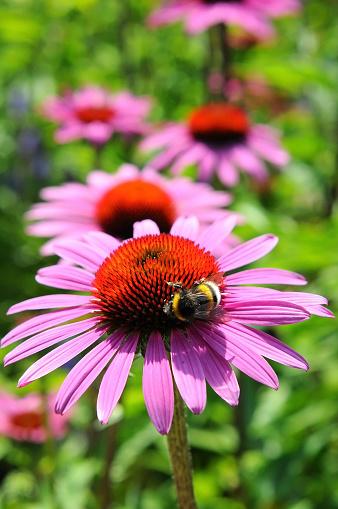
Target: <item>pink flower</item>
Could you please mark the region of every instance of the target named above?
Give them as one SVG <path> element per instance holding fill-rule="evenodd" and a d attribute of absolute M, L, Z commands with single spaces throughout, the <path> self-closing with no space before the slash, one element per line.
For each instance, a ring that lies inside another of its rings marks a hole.
<path fill-rule="evenodd" d="M 116 131 L 124 135 L 141 134 L 147 132 L 148 128 L 144 120 L 151 107 L 151 100 L 147 97 L 136 97 L 126 91 L 115 94 L 111 94 L 105 89 L 93 86 L 87 86 L 76 92 L 68 91 L 63 97 L 52 97 L 45 101 L 42 107 L 42 115 L 51 120 L 62 125 L 55 133 L 55 142 L 60 143 L 67 143 L 77 139 L 83 138 L 95 145 L 101 146 L 107 142 Z"/>
<path fill-rule="evenodd" d="M 50 431 L 54 438 L 61 438 L 67 433 L 67 423 L 68 419 L 55 414 L 53 410 L 55 403 L 55 394 L 48 395 L 47 400 L 48 408 L 44 410 L 44 400 L 42 396 L 38 394 L 32 394 L 22 397 L 18 397 L 2 392 L 0 395 L 0 435 L 7 436 L 15 440 L 20 441 L 42 442 L 46 440 L 47 436 L 46 420 L 48 419 Z"/>
<path fill-rule="evenodd" d="M 26 215 L 26 219 L 39 221 L 27 227 L 28 234 L 44 237 L 52 237 L 51 241 L 44 245 L 41 251 L 43 255 L 53 254 L 53 243 L 69 238 L 78 238 L 88 231 L 103 231 L 122 240 L 132 237 L 134 222 L 146 219 L 153 219 L 163 232 L 168 232 L 176 218 L 181 215 L 196 215 L 202 223 L 204 228 L 212 222 L 232 214 L 222 208 L 231 203 L 231 196 L 226 192 L 213 190 L 209 185 L 202 183 L 195 183 L 186 178 L 166 179 L 150 168 L 146 168 L 141 172 L 133 165 L 125 164 L 113 175 L 100 171 L 93 171 L 88 175 L 86 184 L 68 183 L 58 187 L 42 189 L 41 196 L 47 203 L 35 204 Z M 226 239 L 222 247 L 222 252 L 234 244 L 234 239 Z"/>
<path fill-rule="evenodd" d="M 182 0 L 170 0 L 162 3 L 164 4 L 152 13 L 148 19 L 149 25 L 155 27 L 173 23 L 181 20 L 185 23 L 185 27 L 188 34 L 195 34 L 206 30 L 212 26 L 221 23 L 238 26 L 261 39 L 273 37 L 274 33 L 273 27 L 270 22 L 270 18 L 278 17 L 298 12 L 301 7 L 299 0 Z"/>
<path fill-rule="evenodd" d="M 30 299 L 10 307 L 9 314 L 28 310 L 60 308 L 29 320 L 15 328 L 1 341 L 4 347 L 29 336 L 26 340 L 5 356 L 5 366 L 54 345 L 61 344 L 31 365 L 19 380 L 20 388 L 56 369 L 83 352 L 87 352 L 66 377 L 57 396 L 55 412 L 63 414 L 74 404 L 110 362 L 103 376 L 98 393 L 97 412 L 100 423 L 107 423 L 124 389 L 135 353 L 140 353 L 145 357 L 143 371 L 143 392 L 148 413 L 156 429 L 162 434 L 168 433 L 172 422 L 174 399 L 172 374 L 182 397 L 191 411 L 196 414 L 202 413 L 206 403 L 206 380 L 218 395 L 231 405 L 238 404 L 239 387 L 230 363 L 257 381 L 277 389 L 278 378 L 263 356 L 292 367 L 308 369 L 308 364 L 300 355 L 270 335 L 253 327 L 296 323 L 308 319 L 311 313 L 332 317 L 332 312 L 321 306 L 327 302 L 323 297 L 307 293 L 287 292 L 241 285 L 264 284 L 304 285 L 306 281 L 302 276 L 285 270 L 260 268 L 234 272 L 237 268 L 260 258 L 273 249 L 277 242 L 275 235 L 264 235 L 242 244 L 216 260 L 211 253 L 235 224 L 232 218 L 216 222 L 200 233 L 197 218 L 177 218 L 168 234 L 162 233 L 154 222 L 147 220 L 135 224 L 134 237 L 120 244 L 116 239 L 101 232 L 91 232 L 83 238 L 55 248 L 56 254 L 82 267 L 59 265 L 40 269 L 36 281 L 49 286 L 86 294 L 56 294 Z"/>
<path fill-rule="evenodd" d="M 161 153 L 151 160 L 149 165 L 158 170 L 162 169 L 171 164 L 171 172 L 175 175 L 180 173 L 189 165 L 198 164 L 199 179 L 203 181 L 210 180 L 215 172 L 225 186 L 234 186 L 238 181 L 238 168 L 249 174 L 254 178 L 261 181 L 265 180 L 268 175 L 266 167 L 261 158 L 279 167 L 284 166 L 289 160 L 289 155 L 280 146 L 277 131 L 267 125 L 259 124 L 251 124 L 247 114 L 240 107 L 227 103 L 210 103 L 193 110 L 185 123 L 166 123 L 159 131 L 149 135 L 140 143 L 140 150 L 147 151 L 162 149 Z"/>

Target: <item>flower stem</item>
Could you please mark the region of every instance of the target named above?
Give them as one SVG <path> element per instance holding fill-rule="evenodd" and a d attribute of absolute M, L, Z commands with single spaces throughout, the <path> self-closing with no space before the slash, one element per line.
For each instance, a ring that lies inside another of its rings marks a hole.
<path fill-rule="evenodd" d="M 175 397 L 173 421 L 168 436 L 167 435 L 173 475 L 178 503 L 179 509 L 197 509 L 193 490 L 192 473 L 192 464 L 190 451 L 187 434 L 187 428 L 184 405 L 181 397 L 175 383 L 174 384 L 174 397 Z"/>

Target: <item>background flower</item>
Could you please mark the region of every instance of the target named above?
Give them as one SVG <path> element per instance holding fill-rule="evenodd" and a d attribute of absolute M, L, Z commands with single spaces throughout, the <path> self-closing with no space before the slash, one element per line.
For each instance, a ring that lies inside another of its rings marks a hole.
<path fill-rule="evenodd" d="M 147 220 L 135 224 L 134 238 L 121 244 L 112 237 L 100 232 L 89 233 L 80 241 L 73 241 L 55 248 L 55 252 L 63 258 L 84 267 L 54 266 L 41 269 L 36 278 L 39 283 L 56 288 L 83 292 L 87 295 L 65 294 L 34 298 L 13 306 L 8 313 L 39 309 L 62 308 L 22 323 L 2 339 L 2 347 L 21 339 L 30 337 L 5 356 L 5 366 L 68 339 L 34 363 L 19 380 L 19 386 L 23 386 L 54 370 L 89 348 L 88 352 L 68 374 L 57 396 L 56 412 L 63 413 L 72 406 L 93 382 L 111 360 L 100 385 L 97 406 L 98 418 L 103 423 L 107 423 L 123 391 L 136 352 L 141 352 L 145 357 L 143 372 L 143 389 L 146 406 L 153 424 L 162 435 L 168 433 L 172 422 L 174 401 L 172 377 L 167 355 L 170 350 L 173 376 L 183 399 L 194 414 L 202 413 L 206 403 L 206 380 L 219 396 L 232 405 L 238 403 L 239 387 L 229 362 L 254 379 L 275 389 L 279 386 L 277 376 L 263 356 L 289 366 L 305 369 L 309 366 L 301 356 L 273 337 L 250 326 L 269 326 L 296 323 L 308 319 L 311 313 L 331 317 L 331 312 L 322 306 L 327 300 L 317 295 L 241 286 L 255 284 L 307 284 L 303 276 L 284 270 L 258 268 L 222 275 L 262 257 L 274 248 L 278 239 L 272 235 L 263 235 L 241 245 L 216 260 L 210 252 L 229 234 L 234 225 L 234 218 L 217 221 L 200 234 L 197 218 L 177 218 L 168 234 L 161 233 L 154 222 Z M 167 283 L 180 284 L 189 289 L 197 282 L 217 277 L 221 303 L 203 319 L 184 320 L 170 311 L 174 288 Z"/>
<path fill-rule="evenodd" d="M 172 0 L 166 2 L 149 16 L 148 21 L 150 26 L 158 26 L 172 23 L 177 21 L 184 20 L 187 32 L 190 34 L 201 32 L 216 24 L 223 23 L 230 25 L 236 25 L 260 38 L 265 38 L 273 36 L 274 32 L 270 22 L 270 18 L 277 17 L 296 12 L 301 8 L 299 0 L 233 0 Z"/>
<path fill-rule="evenodd" d="M 62 125 L 55 133 L 55 142 L 60 143 L 67 143 L 77 139 L 83 138 L 96 145 L 105 144 L 115 132 L 125 135 L 139 134 L 147 132 L 148 128 L 144 120 L 151 107 L 151 100 L 147 97 L 136 97 L 127 91 L 111 94 L 108 90 L 95 86 L 87 86 L 76 92 L 68 91 L 61 97 L 51 97 L 44 102 L 41 112 L 43 116 Z"/>
<path fill-rule="evenodd" d="M 54 410 L 55 400 L 55 394 L 50 394 L 45 398 L 39 394 L 32 393 L 22 397 L 14 396 L 8 393 L 0 392 L 0 435 L 4 435 L 18 441 L 42 442 L 46 440 L 49 431 L 54 438 L 62 438 L 67 432 L 68 418 L 55 414 Z M 47 430 L 47 421 L 48 423 L 48 431 Z M 47 403 L 47 408 L 44 407 Z"/>
<path fill-rule="evenodd" d="M 161 231 L 168 232 L 176 218 L 181 215 L 196 215 L 204 227 L 214 221 L 234 214 L 224 209 L 232 200 L 229 193 L 215 190 L 206 184 L 193 182 L 187 178 L 166 179 L 150 168 L 139 171 L 137 167 L 129 164 L 123 164 L 114 175 L 99 171 L 94 171 L 88 174 L 86 184 L 68 183 L 55 187 L 43 189 L 40 194 L 47 203 L 34 204 L 25 219 L 39 221 L 27 227 L 26 232 L 32 235 L 44 237 L 53 237 L 52 241 L 44 245 L 41 251 L 43 255 L 53 254 L 53 243 L 69 238 L 78 238 L 88 231 L 103 231 L 122 240 L 132 237 L 134 222 L 146 219 L 153 219 L 159 226 Z M 222 247 L 223 251 L 234 243 L 236 239 L 232 237 L 226 240 Z"/>
<path fill-rule="evenodd" d="M 206 104 L 193 110 L 185 123 L 177 123 L 171 122 L 159 127 L 158 132 L 149 135 L 140 143 L 140 149 L 144 151 L 151 151 L 161 149 L 160 153 L 148 163 L 153 167 L 160 170 L 171 164 L 171 172 L 175 175 L 182 172 L 188 165 L 197 164 L 198 168 L 198 178 L 203 181 L 209 181 L 215 172 L 223 184 L 227 186 L 234 186 L 238 181 L 238 168 L 247 173 L 257 180 L 263 180 L 267 178 L 268 172 L 262 158 L 278 167 L 284 166 L 289 160 L 288 154 L 280 145 L 278 132 L 269 126 L 261 124 L 252 124 L 244 110 L 234 105 L 222 102 Z"/>

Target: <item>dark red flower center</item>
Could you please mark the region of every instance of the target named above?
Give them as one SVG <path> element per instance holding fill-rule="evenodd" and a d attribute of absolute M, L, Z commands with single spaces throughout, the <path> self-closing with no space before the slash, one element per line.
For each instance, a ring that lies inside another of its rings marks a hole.
<path fill-rule="evenodd" d="M 179 283 L 188 289 L 196 282 L 219 273 L 219 268 L 213 256 L 197 245 L 193 241 L 169 234 L 162 233 L 158 235 L 148 235 L 126 241 L 105 260 L 95 275 L 93 296 L 99 299 L 103 316 L 111 325 L 112 330 L 125 327 L 131 331 L 137 331 L 145 333 L 157 330 L 163 332 L 175 327 L 182 327 L 182 322 L 164 311 L 165 306 L 171 300 L 172 294 L 180 290 L 172 287 L 167 283 Z"/>
<path fill-rule="evenodd" d="M 100 107 L 91 107 L 79 108 L 76 112 L 76 117 L 84 123 L 101 122 L 105 123 L 110 121 L 114 117 L 115 113 L 111 107 L 107 106 L 102 106 Z"/>
<path fill-rule="evenodd" d="M 12 416 L 11 421 L 13 425 L 22 429 L 27 430 L 34 430 L 39 428 L 43 426 L 42 415 L 40 412 L 28 411 Z"/>
<path fill-rule="evenodd" d="M 250 123 L 247 115 L 240 107 L 227 103 L 208 103 L 194 110 L 191 114 L 188 121 L 189 129 L 191 134 L 195 140 L 211 144 L 222 144 L 240 141 L 244 140 L 249 129 Z"/>
<path fill-rule="evenodd" d="M 133 234 L 133 226 L 134 222 L 146 219 L 153 219 L 158 225 L 161 232 L 169 232 L 171 226 L 176 218 L 175 208 L 172 199 L 165 191 L 155 184 L 138 179 L 125 182 L 114 187 L 107 191 L 98 203 L 96 213 L 97 220 L 103 231 L 120 239 L 124 239 L 131 238 Z"/>

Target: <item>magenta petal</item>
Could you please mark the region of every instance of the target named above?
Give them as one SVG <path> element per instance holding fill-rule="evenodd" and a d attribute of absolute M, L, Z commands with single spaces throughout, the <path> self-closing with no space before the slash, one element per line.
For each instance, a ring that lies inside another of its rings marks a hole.
<path fill-rule="evenodd" d="M 95 273 L 104 261 L 105 257 L 97 253 L 95 247 L 87 245 L 83 242 L 76 240 L 72 240 L 58 245 L 54 245 L 54 252 L 59 256 L 64 259 L 83 267 L 91 272 Z"/>
<path fill-rule="evenodd" d="M 233 406 L 238 404 L 238 400 L 240 391 L 236 377 L 228 361 L 222 357 L 205 343 L 200 336 L 195 335 L 189 327 L 187 327 L 187 333 L 190 341 L 196 351 L 201 363 L 207 381 L 214 391 L 223 399 Z"/>
<path fill-rule="evenodd" d="M 84 239 L 92 246 L 101 251 L 104 255 L 106 257 L 116 249 L 122 244 L 114 237 L 103 232 L 99 231 L 93 231 L 88 234 L 83 235 L 83 240 Z"/>
<path fill-rule="evenodd" d="M 241 371 L 259 382 L 274 388 L 278 389 L 278 379 L 274 371 L 264 358 L 263 358 L 254 350 L 233 341 L 232 336 L 227 336 L 224 331 L 219 328 L 209 326 L 211 325 L 201 323 L 198 328 L 192 325 L 194 334 L 200 334 L 205 341 L 218 353 Z"/>
<path fill-rule="evenodd" d="M 156 223 L 153 221 L 149 219 L 141 221 L 135 222 L 133 226 L 133 238 L 136 238 L 141 237 L 145 235 L 152 234 L 160 234 L 160 230 Z"/>
<path fill-rule="evenodd" d="M 166 350 L 165 349 L 162 338 L 159 332 L 155 331 L 150 335 L 145 356 L 143 372 L 143 381 L 142 381 L 144 397 L 147 410 L 151 420 L 159 433 L 163 435 L 168 433 L 170 429 L 173 417 L 174 409 L 174 401 L 173 382 Z"/>
<path fill-rule="evenodd" d="M 20 303 L 16 304 L 9 308 L 7 312 L 8 315 L 22 311 L 35 310 L 47 309 L 54 308 L 62 308 L 81 305 L 90 304 L 92 297 L 90 296 L 69 295 L 65 294 L 60 294 L 58 295 L 50 295 L 29 299 Z"/>
<path fill-rule="evenodd" d="M 257 300 L 238 302 L 234 302 L 228 305 L 225 305 L 225 309 L 230 313 L 232 320 L 248 324 L 264 326 L 282 325 L 296 323 L 306 320 L 310 318 L 310 313 L 300 306 L 292 303 L 291 302 L 279 301 L 267 298 L 266 300 Z"/>
<path fill-rule="evenodd" d="M 45 349 L 59 342 L 70 338 L 76 335 L 84 332 L 96 325 L 102 320 L 99 316 L 94 318 L 86 319 L 79 322 L 72 323 L 52 328 L 42 332 L 26 340 L 15 348 L 5 356 L 4 361 L 5 366 L 14 362 L 21 360 L 26 357 Z"/>
<path fill-rule="evenodd" d="M 236 216 L 231 216 L 216 222 L 215 222 L 205 229 L 203 233 L 198 237 L 197 241 L 200 247 L 204 248 L 208 251 L 212 252 L 231 232 L 236 224 L 237 219 Z"/>
<path fill-rule="evenodd" d="M 233 322 L 229 322 L 223 326 L 227 337 L 232 336 L 234 341 L 240 342 L 257 351 L 261 355 L 284 365 L 301 369 L 308 370 L 309 368 L 307 361 L 300 355 L 292 349 L 274 337 L 262 331 Z"/>
<path fill-rule="evenodd" d="M 204 410 L 206 403 L 206 386 L 204 372 L 198 356 L 186 337 L 179 329 L 173 329 L 171 333 L 171 359 L 174 378 L 178 389 L 183 399 L 186 403 L 189 409 L 195 414 L 199 414 Z"/>
<path fill-rule="evenodd" d="M 6 347 L 14 342 L 37 333 L 54 326 L 82 316 L 93 311 L 94 306 L 82 306 L 63 310 L 59 310 L 43 314 L 32 318 L 22 323 L 9 332 L 1 341 L 1 346 Z"/>
<path fill-rule="evenodd" d="M 47 374 L 61 366 L 90 346 L 102 336 L 106 332 L 107 326 L 100 326 L 73 339 L 64 344 L 61 345 L 41 358 L 31 366 L 28 369 L 19 380 L 18 387 L 21 387 Z"/>
<path fill-rule="evenodd" d="M 56 266 L 46 267 L 39 270 L 36 277 L 36 281 L 39 283 L 47 286 L 69 290 L 90 292 L 93 288 L 92 283 L 94 278 L 93 274 L 76 267 L 62 266 L 58 265 Z"/>
<path fill-rule="evenodd" d="M 69 373 L 61 386 L 56 399 L 55 408 L 56 413 L 64 414 L 82 395 L 93 382 L 117 351 L 126 334 L 125 330 L 121 329 L 110 336 L 87 353 L 75 366 Z"/>
<path fill-rule="evenodd" d="M 180 236 L 190 240 L 195 241 L 197 237 L 199 228 L 199 224 L 198 220 L 195 216 L 191 216 L 186 218 L 180 217 L 175 221 L 171 228 L 170 233 L 174 235 Z"/>
<path fill-rule="evenodd" d="M 259 259 L 271 251 L 276 245 L 278 241 L 277 237 L 271 234 L 268 234 L 255 238 L 236 247 L 227 254 L 221 257 L 218 261 L 218 263 L 222 271 L 229 271 L 253 262 Z"/>
<path fill-rule="evenodd" d="M 108 368 L 102 380 L 99 391 L 97 403 L 97 415 L 101 423 L 108 423 L 110 417 L 122 393 L 126 383 L 134 357 L 139 337 L 139 333 L 133 333 L 127 337 Z"/>
<path fill-rule="evenodd" d="M 299 285 L 305 285 L 307 282 L 304 277 L 299 274 L 289 271 L 281 269 L 269 268 L 261 268 L 257 269 L 251 269 L 228 275 L 226 279 L 227 284 L 232 285 L 261 284 L 276 284 Z"/>

